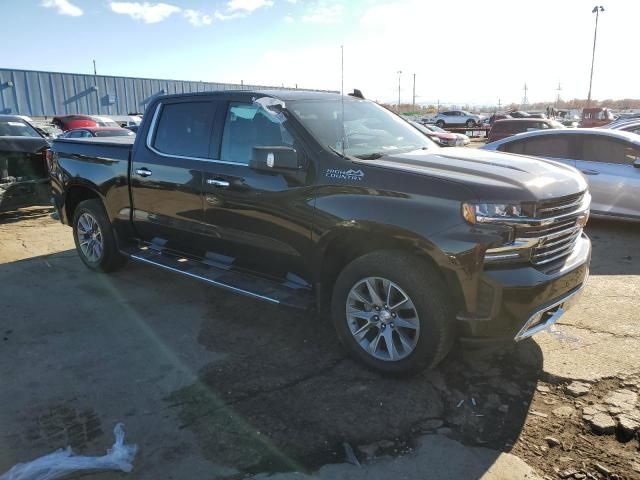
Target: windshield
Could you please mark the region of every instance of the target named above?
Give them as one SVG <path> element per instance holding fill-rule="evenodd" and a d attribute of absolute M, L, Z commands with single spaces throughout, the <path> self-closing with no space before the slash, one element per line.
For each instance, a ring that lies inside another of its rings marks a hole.
<path fill-rule="evenodd" d="M 344 154 L 362 158 L 381 156 L 382 154 L 421 149 L 435 148 L 435 144 L 414 128 L 409 123 L 380 106 L 370 101 L 349 99 L 344 101 Z M 286 106 L 314 136 L 322 144 L 341 152 L 343 147 L 342 104 L 341 100 L 327 101 L 293 101 Z"/>
<path fill-rule="evenodd" d="M 121 130 L 96 131 L 95 134 L 96 137 L 104 137 L 125 136 L 131 136 L 136 135 L 131 131 L 127 129 L 123 129 Z"/>
<path fill-rule="evenodd" d="M 0 136 L 7 136 L 30 137 L 40 138 L 42 137 L 32 126 L 20 121 L 16 120 L 0 120 Z"/>

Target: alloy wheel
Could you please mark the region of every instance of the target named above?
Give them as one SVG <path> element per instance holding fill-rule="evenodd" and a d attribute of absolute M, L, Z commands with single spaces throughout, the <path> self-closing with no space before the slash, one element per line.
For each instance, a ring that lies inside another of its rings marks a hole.
<path fill-rule="evenodd" d="M 104 247 L 103 236 L 97 221 L 91 214 L 86 212 L 81 214 L 78 220 L 76 228 L 78 241 L 81 250 L 86 259 L 94 263 L 99 261 L 102 255 Z"/>
<path fill-rule="evenodd" d="M 349 329 L 354 339 L 362 349 L 374 358 L 385 361 L 398 361 L 407 357 L 415 350 L 420 332 L 420 325 L 417 310 L 409 296 L 395 283 L 387 279 L 379 277 L 367 277 L 357 282 L 348 293 L 346 304 L 346 318 Z"/>

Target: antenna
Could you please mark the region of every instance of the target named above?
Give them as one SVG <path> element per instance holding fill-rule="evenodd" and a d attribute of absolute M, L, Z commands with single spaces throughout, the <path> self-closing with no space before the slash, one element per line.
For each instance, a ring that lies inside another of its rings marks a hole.
<path fill-rule="evenodd" d="M 346 138 L 344 122 L 344 47 L 345 46 L 341 45 L 341 107 L 342 113 L 341 117 L 342 129 L 342 138 L 341 142 L 342 152 L 343 158 L 345 155 L 345 146 Z"/>

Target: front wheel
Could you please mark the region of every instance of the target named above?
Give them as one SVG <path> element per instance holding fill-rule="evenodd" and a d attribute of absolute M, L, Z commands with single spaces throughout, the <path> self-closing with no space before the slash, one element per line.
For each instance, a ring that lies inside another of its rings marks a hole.
<path fill-rule="evenodd" d="M 440 275 L 423 259 L 395 251 L 378 251 L 363 256 L 355 260 L 344 269 L 337 278 L 332 295 L 332 317 L 340 340 L 354 357 L 371 368 L 387 374 L 405 374 L 412 373 L 434 366 L 444 358 L 450 349 L 453 338 L 453 324 L 450 312 L 450 302 Z"/>
<path fill-rule="evenodd" d="M 468 128 L 472 128 L 476 126 L 476 122 L 474 120 L 470 119 L 466 121 L 466 125 Z"/>
<path fill-rule="evenodd" d="M 87 267 L 95 271 L 107 272 L 115 270 L 123 265 L 126 261 L 126 257 L 122 256 L 118 251 L 114 234 L 109 220 L 100 201 L 96 199 L 90 199 L 80 203 L 75 210 L 72 223 L 75 244 L 78 254 Z"/>
<path fill-rule="evenodd" d="M 440 128 L 443 128 L 445 124 L 446 123 L 442 120 L 438 120 L 437 122 L 436 120 L 436 126 Z"/>

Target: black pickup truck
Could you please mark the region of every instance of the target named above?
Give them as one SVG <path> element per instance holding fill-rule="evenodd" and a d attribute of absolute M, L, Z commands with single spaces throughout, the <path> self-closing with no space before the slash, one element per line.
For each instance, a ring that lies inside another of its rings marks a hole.
<path fill-rule="evenodd" d="M 459 148 L 441 149 L 400 117 L 365 99 L 334 94 L 298 91 L 229 91 L 157 97 L 149 106 L 134 142 L 127 139 L 59 139 L 53 142 L 51 180 L 55 205 L 63 223 L 72 226 L 78 253 L 89 269 L 106 272 L 121 266 L 127 259 L 152 265 L 267 302 L 329 312 L 341 341 L 351 353 L 369 366 L 388 373 L 410 372 L 439 363 L 456 340 L 524 339 L 554 323 L 586 283 L 592 246 L 583 231 L 589 212 L 590 198 L 584 178 L 574 169 L 558 163 L 521 156 Z"/>

